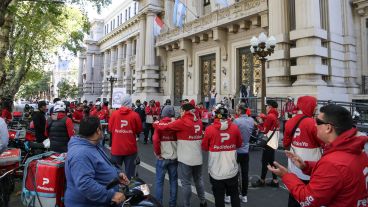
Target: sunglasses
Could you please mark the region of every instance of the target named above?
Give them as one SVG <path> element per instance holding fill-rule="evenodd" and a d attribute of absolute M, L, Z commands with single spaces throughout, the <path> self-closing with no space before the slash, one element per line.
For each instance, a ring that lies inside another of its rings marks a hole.
<path fill-rule="evenodd" d="M 334 126 L 334 124 L 327 122 L 324 121 L 318 118 L 315 119 L 317 125 L 321 125 L 330 124 L 330 125 Z"/>

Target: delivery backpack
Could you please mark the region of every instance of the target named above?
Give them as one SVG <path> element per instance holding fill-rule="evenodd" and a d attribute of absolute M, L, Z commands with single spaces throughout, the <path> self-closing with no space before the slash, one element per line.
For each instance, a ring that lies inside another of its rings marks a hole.
<path fill-rule="evenodd" d="M 22 192 L 21 199 L 24 206 L 29 207 L 64 207 L 63 200 L 65 191 L 66 183 L 64 168 L 66 154 L 61 154 L 53 152 L 48 152 L 28 158 L 25 164 L 24 169 L 24 173 L 22 187 Z"/>
<path fill-rule="evenodd" d="M 15 168 L 19 167 L 21 160 L 21 150 L 17 148 L 10 148 L 0 154 L 0 169 L 5 169 L 9 170 L 9 168 Z"/>

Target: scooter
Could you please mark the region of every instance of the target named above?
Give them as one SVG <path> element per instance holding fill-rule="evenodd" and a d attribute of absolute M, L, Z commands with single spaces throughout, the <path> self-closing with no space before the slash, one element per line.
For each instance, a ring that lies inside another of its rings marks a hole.
<path fill-rule="evenodd" d="M 112 204 L 111 206 L 132 207 L 162 207 L 162 205 L 150 194 L 150 190 L 147 184 L 141 179 L 137 177 L 133 177 L 128 185 L 121 185 L 119 180 L 120 179 L 116 178 L 109 183 L 106 187 L 106 189 L 110 189 L 116 186 L 117 185 L 119 185 L 119 191 L 123 193 L 125 195 L 126 199 L 122 204 L 117 205 L 113 203 Z"/>

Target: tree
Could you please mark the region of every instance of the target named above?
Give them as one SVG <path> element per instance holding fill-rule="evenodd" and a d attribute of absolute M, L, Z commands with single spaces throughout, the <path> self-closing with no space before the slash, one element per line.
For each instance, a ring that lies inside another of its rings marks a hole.
<path fill-rule="evenodd" d="M 40 98 L 40 94 L 41 94 L 49 93 L 49 86 L 51 79 L 51 74 L 50 72 L 46 73 L 42 73 L 39 71 L 31 71 L 27 74 L 27 78 L 25 81 L 26 83 L 21 86 L 19 92 L 17 93 L 17 97 L 29 100 L 37 98 Z"/>
<path fill-rule="evenodd" d="M 59 97 L 63 99 L 70 98 L 75 99 L 78 94 L 78 87 L 74 84 L 72 85 L 68 80 L 64 79 L 62 79 L 57 85 L 57 86 L 59 90 Z"/>
<path fill-rule="evenodd" d="M 47 60 L 47 54 L 52 53 L 54 48 L 62 45 L 75 53 L 81 48 L 80 45 L 83 38 L 83 33 L 87 31 L 89 25 L 84 15 L 82 22 L 77 21 L 82 15 L 70 7 L 70 4 L 82 5 L 87 2 L 92 2 L 98 9 L 111 3 L 111 0 L 15 0 L 0 0 L 0 97 L 9 96 L 11 99 L 19 89 L 29 71 L 40 69 Z M 77 24 L 69 23 L 74 21 L 79 23 Z"/>

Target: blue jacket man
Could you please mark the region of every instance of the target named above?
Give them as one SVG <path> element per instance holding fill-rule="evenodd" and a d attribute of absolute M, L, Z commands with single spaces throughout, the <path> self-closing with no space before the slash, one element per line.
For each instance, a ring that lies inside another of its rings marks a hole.
<path fill-rule="evenodd" d="M 106 189 L 107 184 L 117 177 L 120 178 L 121 183 L 128 185 L 129 181 L 123 173 L 119 173 L 119 171 L 111 162 L 109 158 L 105 153 L 102 147 L 99 143 L 101 139 L 102 133 L 99 119 L 96 117 L 85 117 L 80 124 L 80 136 L 75 136 L 69 141 L 67 158 L 65 165 L 65 169 L 67 184 L 67 189 L 65 195 L 65 205 L 68 207 L 97 207 L 108 206 L 111 202 L 122 203 L 125 199 L 124 194 L 120 193 L 116 187 L 109 190 Z"/>

